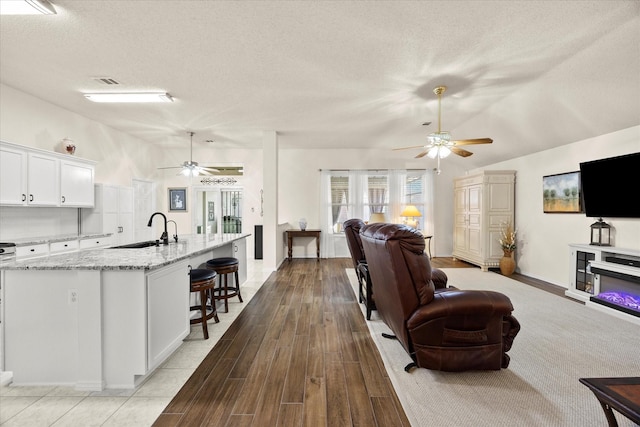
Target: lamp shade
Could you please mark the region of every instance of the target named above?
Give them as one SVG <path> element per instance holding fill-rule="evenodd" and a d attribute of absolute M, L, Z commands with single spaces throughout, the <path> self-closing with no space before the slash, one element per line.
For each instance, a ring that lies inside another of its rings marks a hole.
<path fill-rule="evenodd" d="M 386 223 L 387 221 L 384 213 L 372 213 L 370 217 L 368 222 L 369 224 L 374 223 Z"/>
<path fill-rule="evenodd" d="M 400 215 L 400 216 L 405 217 L 421 217 L 422 215 L 418 209 L 413 205 L 407 205 Z"/>

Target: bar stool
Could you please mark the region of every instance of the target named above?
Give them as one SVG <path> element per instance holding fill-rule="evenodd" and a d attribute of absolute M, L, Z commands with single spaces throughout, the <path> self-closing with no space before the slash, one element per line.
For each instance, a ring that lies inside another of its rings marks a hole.
<path fill-rule="evenodd" d="M 189 273 L 190 279 L 190 292 L 199 292 L 200 305 L 189 306 L 191 311 L 200 310 L 202 315 L 198 318 L 194 318 L 190 319 L 190 324 L 202 323 L 203 333 L 205 340 L 209 338 L 207 323 L 209 319 L 214 318 L 217 324 L 219 321 L 212 291 L 215 285 L 216 272 L 208 269 L 191 269 Z M 211 300 L 211 305 L 207 307 L 207 302 L 208 296 Z M 207 309 L 212 311 L 207 315 Z"/>
<path fill-rule="evenodd" d="M 228 299 L 237 296 L 242 303 L 243 301 L 241 296 L 238 271 L 239 262 L 237 258 L 231 257 L 220 257 L 218 258 L 211 259 L 206 262 L 207 268 L 216 272 L 219 277 L 219 287 L 213 290 L 214 300 L 224 300 L 225 312 L 228 312 Z M 228 284 L 228 274 L 234 274 L 235 278 L 235 286 L 230 287 Z M 222 284 L 222 279 L 224 275 L 224 287 Z"/>

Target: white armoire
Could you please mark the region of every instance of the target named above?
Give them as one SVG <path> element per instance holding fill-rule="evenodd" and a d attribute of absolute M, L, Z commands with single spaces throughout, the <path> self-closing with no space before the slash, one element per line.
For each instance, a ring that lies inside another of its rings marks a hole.
<path fill-rule="evenodd" d="M 492 171 L 487 170 L 454 179 L 454 212 L 453 257 L 480 266 L 483 272 L 490 268 L 499 267 L 499 262 L 503 255 L 499 242 L 501 230 L 507 223 L 511 223 L 515 228 L 514 204 L 515 190 L 515 171 L 510 170 Z"/>

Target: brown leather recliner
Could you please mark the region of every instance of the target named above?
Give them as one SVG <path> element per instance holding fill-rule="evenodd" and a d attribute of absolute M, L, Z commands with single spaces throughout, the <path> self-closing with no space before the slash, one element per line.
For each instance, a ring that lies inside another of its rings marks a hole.
<path fill-rule="evenodd" d="M 365 304 L 366 310 L 366 318 L 370 321 L 371 311 L 376 309 L 373 293 L 373 287 L 369 272 L 366 257 L 362 245 L 360 235 L 360 231 L 366 224 L 360 219 L 354 218 L 348 220 L 343 223 L 343 228 L 356 273 L 359 283 L 359 302 Z M 437 291 L 443 290 L 447 288 L 448 278 L 444 272 L 438 269 L 432 269 L 432 279 Z"/>
<path fill-rule="evenodd" d="M 376 309 L 373 297 L 372 286 L 367 264 L 360 237 L 360 229 L 366 224 L 360 219 L 349 219 L 343 223 L 343 228 L 358 280 L 359 284 L 359 302 L 364 303 L 366 310 L 366 319 L 370 320 L 372 310 Z"/>
<path fill-rule="evenodd" d="M 360 234 L 371 277 L 375 285 L 376 304 L 379 315 L 396 336 L 415 363 L 406 366 L 407 371 L 413 366 L 445 371 L 482 370 L 497 370 L 508 367 L 509 361 L 508 352 L 520 328 L 518 321 L 511 315 L 513 307 L 508 297 L 501 293 L 490 291 L 471 291 L 454 290 L 435 292 L 430 262 L 424 251 L 425 242 L 423 236 L 412 228 L 402 225 L 374 223 L 363 227 Z"/>

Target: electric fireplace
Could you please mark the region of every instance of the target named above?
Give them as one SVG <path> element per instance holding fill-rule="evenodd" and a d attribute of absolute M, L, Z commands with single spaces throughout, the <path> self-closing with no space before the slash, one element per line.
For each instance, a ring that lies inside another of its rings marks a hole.
<path fill-rule="evenodd" d="M 600 294 L 589 297 L 591 301 L 628 314 L 636 317 L 640 317 L 640 277 L 606 269 L 596 267 L 592 267 L 591 272 L 600 275 Z"/>

